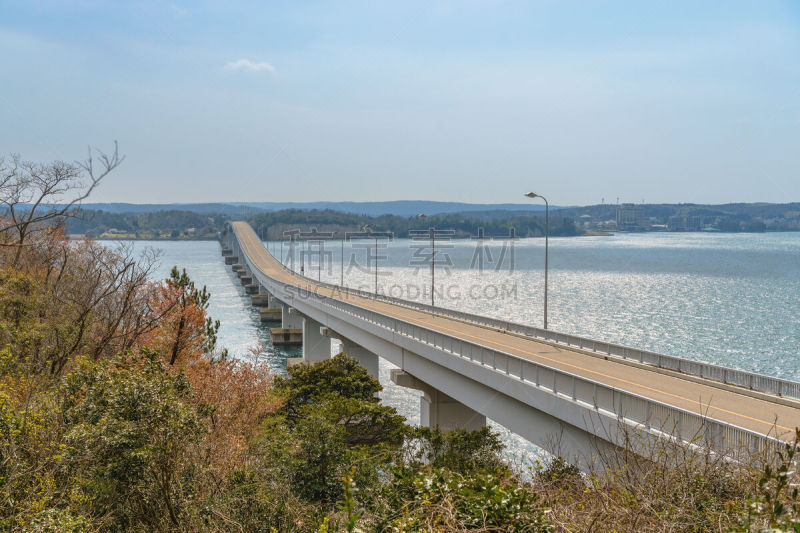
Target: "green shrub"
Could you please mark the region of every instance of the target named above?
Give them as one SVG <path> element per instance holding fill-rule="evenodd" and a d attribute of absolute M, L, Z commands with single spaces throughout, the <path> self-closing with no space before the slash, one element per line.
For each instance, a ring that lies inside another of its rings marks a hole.
<path fill-rule="evenodd" d="M 67 450 L 64 460 L 68 481 L 87 495 L 91 514 L 103 518 L 112 528 L 142 530 L 179 526 L 187 513 L 187 502 L 192 501 L 193 483 L 198 465 L 192 464 L 191 447 L 204 435 L 205 429 L 194 409 L 186 403 L 191 388 L 181 374 L 173 376 L 166 372 L 160 360 L 153 354 L 144 353 L 139 356 L 98 363 L 86 362 L 67 375 L 63 386 L 65 423 L 70 427 L 65 439 Z"/>
<path fill-rule="evenodd" d="M 543 532 L 551 530 L 545 515 L 547 511 L 539 502 L 535 492 L 514 478 L 502 477 L 490 472 L 463 474 L 442 468 L 426 468 L 420 471 L 405 470 L 388 485 L 385 491 L 387 518 L 378 528 L 394 531 L 450 531 Z"/>

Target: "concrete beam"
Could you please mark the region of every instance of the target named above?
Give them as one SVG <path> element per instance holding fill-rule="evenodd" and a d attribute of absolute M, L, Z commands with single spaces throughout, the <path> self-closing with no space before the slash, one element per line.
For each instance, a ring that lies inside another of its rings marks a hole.
<path fill-rule="evenodd" d="M 459 428 L 471 431 L 480 429 L 486 425 L 486 417 L 415 377 L 401 369 L 394 369 L 391 373 L 391 379 L 396 385 L 423 391 L 420 403 L 421 424 L 426 427 L 438 427 L 444 431 L 450 431 Z"/>

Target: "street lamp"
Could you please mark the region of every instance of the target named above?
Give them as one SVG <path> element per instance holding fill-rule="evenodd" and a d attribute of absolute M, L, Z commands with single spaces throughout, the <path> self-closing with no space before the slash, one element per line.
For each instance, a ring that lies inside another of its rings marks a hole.
<path fill-rule="evenodd" d="M 548 294 L 548 258 L 549 252 L 548 248 L 549 242 L 549 204 L 546 198 L 533 192 L 528 192 L 525 196 L 532 199 L 539 197 L 545 202 L 546 208 L 545 248 L 545 272 L 544 295 L 544 329 L 547 330 L 548 326 L 547 312 Z"/>
<path fill-rule="evenodd" d="M 375 293 L 377 297 L 378 291 L 378 237 L 376 234 L 375 239 Z M 371 233 L 371 226 L 367 224 L 362 227 L 362 230 L 366 233 Z"/>
<path fill-rule="evenodd" d="M 435 303 L 435 254 L 435 229 L 431 226 L 429 229 L 430 234 L 432 251 L 431 264 L 431 302 L 432 314 L 434 313 Z M 425 219 L 429 217 L 429 216 L 423 213 L 416 216 L 419 218 Z"/>

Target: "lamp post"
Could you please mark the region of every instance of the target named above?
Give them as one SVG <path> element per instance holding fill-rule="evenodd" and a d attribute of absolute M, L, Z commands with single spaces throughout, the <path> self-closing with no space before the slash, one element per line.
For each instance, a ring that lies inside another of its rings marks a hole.
<path fill-rule="evenodd" d="M 344 235 L 343 233 L 341 240 L 341 254 L 340 277 L 340 286 L 344 288 L 344 278 L 343 274 L 344 270 Z"/>
<path fill-rule="evenodd" d="M 435 252 L 436 254 L 435 245 L 435 230 L 432 226 L 429 229 L 430 234 L 432 251 L 431 264 L 431 302 L 432 314 L 434 313 L 435 305 Z M 419 218 L 425 219 L 429 216 L 423 213 L 416 216 Z"/>
<path fill-rule="evenodd" d="M 548 293 L 548 278 L 549 232 L 549 204 L 546 198 L 533 192 L 530 192 L 524 195 L 529 198 L 540 198 L 545 202 L 546 208 L 545 246 L 545 271 L 544 294 L 544 329 L 548 330 L 548 317 L 547 313 Z"/>
<path fill-rule="evenodd" d="M 320 238 L 315 242 L 317 243 L 318 267 L 318 281 L 321 281 L 321 268 L 323 260 L 323 242 Z"/>
<path fill-rule="evenodd" d="M 375 289 L 374 291 L 377 297 L 378 291 L 378 237 L 376 234 L 375 239 Z M 362 229 L 366 233 L 371 233 L 371 225 L 364 225 Z"/>

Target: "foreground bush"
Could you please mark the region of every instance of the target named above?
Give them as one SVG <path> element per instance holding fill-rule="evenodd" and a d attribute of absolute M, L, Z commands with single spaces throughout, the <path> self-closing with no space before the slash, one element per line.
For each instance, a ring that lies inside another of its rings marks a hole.
<path fill-rule="evenodd" d="M 84 512 L 100 524 L 114 530 L 148 529 L 155 530 L 178 527 L 190 512 L 190 506 L 203 473 L 194 460 L 195 446 L 206 436 L 207 430 L 196 410 L 190 404 L 191 388 L 184 375 L 169 375 L 156 355 L 145 353 L 138 357 L 120 358 L 107 363 L 89 363 L 81 365 L 65 378 L 63 388 L 63 414 L 65 426 L 69 428 L 65 435 L 65 453 L 63 461 L 64 484 L 80 495 Z"/>

